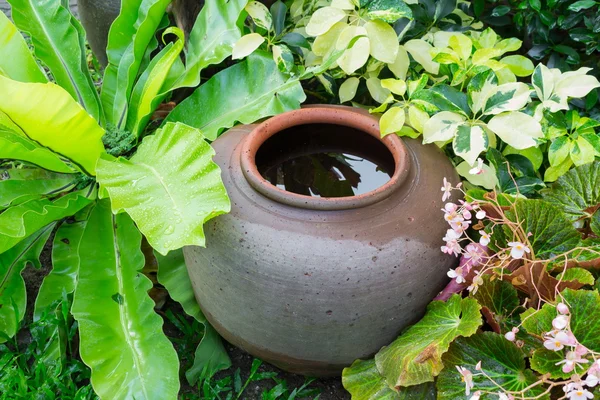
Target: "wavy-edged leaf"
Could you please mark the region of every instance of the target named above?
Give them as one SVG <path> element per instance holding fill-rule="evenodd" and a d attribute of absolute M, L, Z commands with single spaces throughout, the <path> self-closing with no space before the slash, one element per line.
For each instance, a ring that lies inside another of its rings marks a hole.
<path fill-rule="evenodd" d="M 181 250 L 170 251 L 165 257 L 155 252 L 158 265 L 158 280 L 168 291 L 171 298 L 181 304 L 185 312 L 204 325 L 204 335 L 195 352 L 194 364 L 186 373 L 186 377 L 190 385 L 195 385 L 198 380 L 203 373 L 211 376 L 220 370 L 229 368 L 232 364 L 223 345 L 220 337 L 204 316 L 196 300 L 183 255 Z"/>
<path fill-rule="evenodd" d="M 51 223 L 33 234 L 27 239 L 23 241 L 9 250 L 0 254 L 0 343 L 4 342 L 15 334 L 19 324 L 25 315 L 26 301 L 26 287 L 21 273 L 28 263 L 33 263 L 36 267 L 40 268 L 39 257 L 41 252 L 55 224 Z"/>
<path fill-rule="evenodd" d="M 167 34 L 172 33 L 177 36 L 177 40 L 173 43 L 167 44 L 152 60 L 147 68 L 142 74 L 138 80 L 133 90 L 129 104 L 129 110 L 127 114 L 127 118 L 126 129 L 137 136 L 139 136 L 147 123 L 151 114 L 166 95 L 166 93 L 162 93 L 165 82 L 172 66 L 179 56 L 184 46 L 184 34 L 180 29 L 172 27 L 168 29 L 163 33 L 163 37 Z"/>
<path fill-rule="evenodd" d="M 233 45 L 240 39 L 241 34 L 237 24 L 240 15 L 247 3 L 247 0 L 206 0 L 190 33 L 185 54 L 186 65 L 184 74 L 173 85 L 172 89 L 183 87 L 195 87 L 200 81 L 200 73 L 207 66 L 220 63 L 231 55 Z"/>
<path fill-rule="evenodd" d="M 74 296 L 72 312 L 79 325 L 81 358 L 92 369 L 91 380 L 94 390 L 101 398 L 114 400 L 125 399 L 176 399 L 179 388 L 178 370 L 179 364 L 174 348 L 162 331 L 163 320 L 153 311 L 154 303 L 147 293 L 152 286 L 151 281 L 140 272 L 144 265 L 144 257 L 141 251 L 141 235 L 128 215 L 124 213 L 113 216 L 108 199 L 97 202 L 90 215 L 83 233 L 79 247 L 80 263 L 77 286 Z"/>
<path fill-rule="evenodd" d="M 153 38 L 157 29 L 160 25 L 170 0 L 133 0 L 122 2 L 120 13 L 111 26 L 108 37 L 107 52 L 108 64 L 105 70 L 101 94 L 101 99 L 107 121 L 116 127 L 123 128 L 127 120 L 128 101 L 134 86 L 135 79 L 138 75 L 146 50 Z"/>
<path fill-rule="evenodd" d="M 52 253 L 52 269 L 49 274 L 45 277 L 41 285 L 36 299 L 34 313 L 34 319 L 37 320 L 43 313 L 48 311 L 50 306 L 56 301 L 61 299 L 64 293 L 69 294 L 73 293 L 76 287 L 80 261 L 79 256 L 79 246 L 87 220 L 87 215 L 89 208 L 82 210 L 82 215 L 75 218 L 75 221 L 64 221 L 57 230 L 53 240 Z"/>
<path fill-rule="evenodd" d="M 558 179 L 551 188 L 542 192 L 542 195 L 545 200 L 554 204 L 561 208 L 567 217 L 572 221 L 580 219 L 587 220 L 598 214 L 597 211 L 600 207 L 600 162 L 583 165 L 572 169 Z"/>
<path fill-rule="evenodd" d="M 82 167 L 88 174 L 94 174 L 96 161 L 105 150 L 101 138 L 105 132 L 92 117 L 61 87 L 52 83 L 22 83 L 0 76 L 0 111 L 4 112 L 29 138 L 54 151 L 68 158 Z"/>
<path fill-rule="evenodd" d="M 69 167 L 57 154 L 22 135 L 10 130 L 4 129 L 0 126 L 0 159 L 9 159 L 22 161 L 37 165 L 47 170 L 69 174 L 77 172 Z"/>
<path fill-rule="evenodd" d="M 47 78 L 34 59 L 23 37 L 4 13 L 0 13 L 0 52 L 3 54 L 0 58 L 0 74 L 21 82 L 38 82 L 42 83 L 47 82 Z"/>
<path fill-rule="evenodd" d="M 566 289 L 560 293 L 563 298 L 563 302 L 568 305 L 570 312 L 570 327 L 578 342 L 592 351 L 596 352 L 600 351 L 600 320 L 600 293 L 595 290 L 578 290 Z M 523 326 L 530 334 L 541 336 L 553 330 L 552 321 L 557 315 L 556 308 L 549 304 L 545 304 L 537 313 L 533 309 L 529 309 L 521 315 Z"/>
<path fill-rule="evenodd" d="M 56 82 L 63 88 L 97 120 L 101 120 L 102 112 L 99 97 L 89 72 L 86 60 L 83 33 L 78 22 L 60 0 L 10 0 L 9 2 L 12 6 L 12 17 L 19 29 L 28 33 L 32 40 L 35 54 L 50 70 Z"/>
<path fill-rule="evenodd" d="M 189 245 L 204 246 L 203 224 L 210 219 L 230 210 L 230 202 L 220 176 L 221 170 L 212 160 L 214 151 L 198 130 L 180 123 L 168 123 L 151 136 L 147 136 L 140 145 L 136 154 L 129 160 L 123 158 L 115 159 L 108 156 L 98 161 L 98 181 L 103 189 L 108 190 L 114 213 L 124 210 L 129 213 L 152 247 L 162 254 Z"/>
<path fill-rule="evenodd" d="M 49 173 L 48 171 L 33 169 L 31 176 L 20 174 L 18 173 L 24 169 L 8 169 L 3 171 L 3 178 L 0 182 L 0 209 L 5 208 L 12 205 L 16 205 L 35 198 L 51 196 L 65 191 L 74 188 L 78 181 L 71 175 Z"/>
<path fill-rule="evenodd" d="M 444 367 L 441 360 L 442 356 L 448 349 L 449 344 L 459 336 L 468 336 L 473 335 L 481 324 L 480 307 L 476 300 L 469 298 L 463 299 L 458 295 L 453 295 L 447 302 L 435 301 L 429 304 L 426 315 L 391 344 L 381 349 L 375 356 L 377 368 L 385 379 L 390 387 L 409 386 L 432 381 Z"/>
<path fill-rule="evenodd" d="M 46 225 L 54 221 L 73 215 L 87 205 L 92 201 L 87 196 L 92 189 L 87 188 L 79 191 L 72 192 L 53 201 L 45 199 L 34 199 L 9 208 L 0 214 L 0 253 L 2 253 L 33 234 Z"/>
<path fill-rule="evenodd" d="M 516 214 L 511 210 L 507 212 L 507 216 L 514 222 L 519 221 L 524 232 L 533 234 L 529 240 L 536 258 L 541 259 L 550 258 L 570 250 L 578 246 L 580 239 L 580 234 L 567 219 L 563 211 L 558 207 L 542 200 L 519 200 L 516 204 Z"/>
<path fill-rule="evenodd" d="M 268 54 L 261 52 L 256 52 L 240 63 L 221 71 L 200 87 L 190 96 L 176 107 L 169 115 L 166 121 L 178 121 L 199 129 L 210 140 L 215 140 L 222 129 L 231 127 L 237 122 L 245 124 L 251 123 L 259 119 L 299 108 L 306 97 L 298 79 L 288 77 L 278 69 L 276 64 Z M 269 79 L 255 79 L 256 76 L 265 76 Z"/>
<path fill-rule="evenodd" d="M 488 276 L 484 276 L 484 284 L 480 285 L 479 289 L 473 297 L 476 299 L 481 306 L 487 308 L 492 314 L 497 323 L 506 330 L 506 323 L 515 310 L 519 307 L 519 298 L 516 289 L 509 283 L 499 279 L 490 280 Z"/>
<path fill-rule="evenodd" d="M 474 392 L 478 390 L 497 392 L 497 386 L 481 374 L 477 374 L 475 368 L 478 362 L 481 362 L 481 370 L 507 391 L 521 391 L 535 382 L 539 379 L 531 370 L 526 367 L 525 358 L 525 353 L 512 342 L 506 340 L 504 336 L 491 332 L 482 332 L 467 338 L 458 338 L 443 357 L 444 368 L 437 380 L 438 400 L 453 400 L 465 397 L 465 385 L 460 374 L 455 367 L 460 366 L 469 370 L 474 374 L 473 378 L 474 388 L 470 391 Z M 523 393 L 527 398 L 539 395 L 544 389 L 539 386 L 535 386 Z M 496 394 L 483 393 L 481 399 L 489 400 L 498 398 Z M 538 398 L 543 399 L 550 399 L 547 395 Z"/>
<path fill-rule="evenodd" d="M 560 273 L 555 278 L 562 281 L 577 281 L 582 284 L 587 285 L 594 285 L 595 279 L 591 272 L 585 269 L 581 268 L 570 268 L 565 271 Z"/>
<path fill-rule="evenodd" d="M 398 391 L 391 389 L 378 371 L 374 360 L 357 360 L 349 367 L 344 369 L 342 376 L 342 380 L 344 387 L 351 395 L 353 400 L 434 400 L 436 397 L 435 386 L 430 382 L 413 386 L 400 388 Z"/>

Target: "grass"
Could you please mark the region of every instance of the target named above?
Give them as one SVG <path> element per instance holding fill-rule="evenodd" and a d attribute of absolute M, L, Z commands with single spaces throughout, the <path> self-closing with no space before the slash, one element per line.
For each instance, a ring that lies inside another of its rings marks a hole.
<path fill-rule="evenodd" d="M 89 383 L 90 369 L 81 362 L 76 355 L 76 346 L 72 347 L 76 340 L 77 324 L 71 320 L 68 314 L 68 304 L 63 301 L 54 308 L 55 312 L 43 315 L 39 320 L 21 328 L 21 341 L 16 337 L 0 345 L 0 400 L 14 400 L 18 399 L 37 400 L 81 400 L 98 399 Z M 59 335 L 67 335 L 67 347 L 60 346 Z M 28 332 L 30 337 L 23 338 L 23 334 Z"/>

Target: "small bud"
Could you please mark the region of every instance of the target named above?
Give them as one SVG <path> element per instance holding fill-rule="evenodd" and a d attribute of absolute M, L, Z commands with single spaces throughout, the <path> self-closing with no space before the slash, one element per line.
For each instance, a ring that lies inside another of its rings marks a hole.
<path fill-rule="evenodd" d="M 567 316 L 563 315 L 561 315 L 557 317 L 552 321 L 552 326 L 556 329 L 561 330 L 565 328 L 568 324 L 568 320 Z"/>
<path fill-rule="evenodd" d="M 505 338 L 510 341 L 512 342 L 516 340 L 515 332 L 511 331 L 505 334 Z"/>
<path fill-rule="evenodd" d="M 560 314 L 564 315 L 569 314 L 569 309 L 567 305 L 561 302 L 557 306 L 557 310 Z"/>
<path fill-rule="evenodd" d="M 481 369 L 481 361 L 480 361 L 476 364 L 475 369 L 475 370 L 480 371 Z"/>

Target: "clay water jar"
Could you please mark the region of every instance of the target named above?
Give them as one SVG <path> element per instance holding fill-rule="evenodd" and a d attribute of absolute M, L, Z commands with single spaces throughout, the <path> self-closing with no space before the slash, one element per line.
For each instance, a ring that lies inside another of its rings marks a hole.
<path fill-rule="evenodd" d="M 340 106 L 314 106 L 281 114 L 258 125 L 239 126 L 229 130 L 213 143 L 216 153 L 215 160 L 222 170 L 222 178 L 231 200 L 231 212 L 214 218 L 205 225 L 206 248 L 185 247 L 184 255 L 197 300 L 209 321 L 226 340 L 251 354 L 290 372 L 313 376 L 338 375 L 356 359 L 369 357 L 396 338 L 402 330 L 420 319 L 429 303 L 448 281 L 446 273 L 458 260 L 439 251 L 447 226 L 443 218 L 440 188 L 444 177 L 455 183 L 459 181 L 453 167 L 445 155 L 435 145 L 423 145 L 418 141 L 390 135 L 380 140 L 378 119 L 361 110 Z M 362 195 L 336 198 L 324 198 L 295 194 L 272 185 L 261 176 L 256 165 L 257 155 L 262 158 L 282 156 L 265 154 L 260 150 L 273 135 L 294 135 L 295 131 L 311 124 L 327 124 L 325 131 L 343 138 L 348 128 L 381 145 L 379 157 L 387 157 L 393 164 L 393 176 L 383 186 Z"/>

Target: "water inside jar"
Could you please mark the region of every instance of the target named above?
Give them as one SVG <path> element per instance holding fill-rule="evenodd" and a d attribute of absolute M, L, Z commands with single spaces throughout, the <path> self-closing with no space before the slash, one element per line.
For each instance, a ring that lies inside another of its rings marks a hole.
<path fill-rule="evenodd" d="M 262 144 L 256 155 L 256 164 L 261 175 L 273 185 L 290 192 L 315 197 L 346 197 L 359 195 L 376 189 L 389 181 L 394 172 L 394 159 L 387 147 L 379 140 L 369 134 L 353 128 L 330 124 L 309 124 L 292 127 L 277 133 Z"/>

